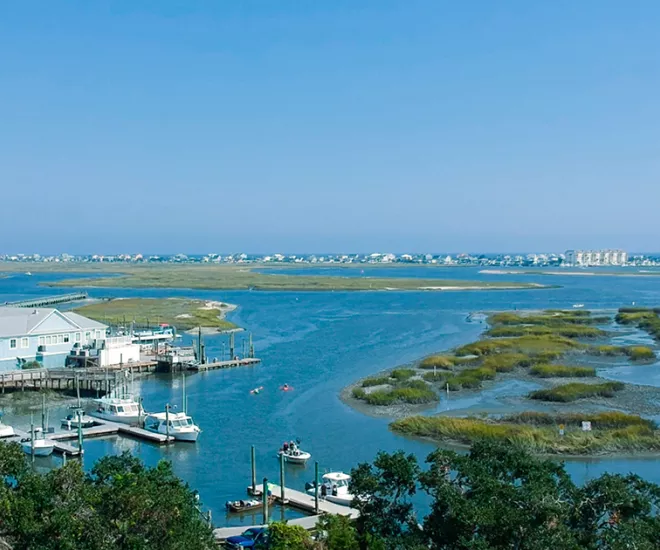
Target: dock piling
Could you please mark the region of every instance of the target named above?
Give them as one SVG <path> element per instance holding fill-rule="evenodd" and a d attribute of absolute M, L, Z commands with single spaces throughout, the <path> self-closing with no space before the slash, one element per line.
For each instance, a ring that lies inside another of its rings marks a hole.
<path fill-rule="evenodd" d="M 262 494 L 263 510 L 263 523 L 266 524 L 268 523 L 269 513 L 269 503 L 268 496 L 269 498 L 268 489 L 268 479 L 264 477 L 263 480 Z"/>
<path fill-rule="evenodd" d="M 285 484 L 284 461 L 284 454 L 282 453 L 279 458 L 280 458 L 280 478 L 281 500 L 283 506 L 286 502 L 285 497 Z"/>
<path fill-rule="evenodd" d="M 35 435 L 34 422 L 31 422 L 31 432 L 30 430 L 31 436 L 31 462 L 34 463 L 35 459 Z"/>
<path fill-rule="evenodd" d="M 251 472 L 252 490 L 253 496 L 256 492 L 256 458 L 255 447 L 253 444 L 251 447 Z"/>
<path fill-rule="evenodd" d="M 82 412 L 79 408 L 77 412 L 78 422 L 77 430 L 78 434 L 78 442 L 79 454 L 82 456 L 84 452 L 83 445 L 82 419 Z"/>
<path fill-rule="evenodd" d="M 319 466 L 318 461 L 315 461 L 315 513 L 318 514 L 319 512 Z"/>
<path fill-rule="evenodd" d="M 170 407 L 169 403 L 167 403 L 165 408 L 166 414 L 166 443 L 170 443 L 170 437 L 169 418 L 169 413 Z"/>

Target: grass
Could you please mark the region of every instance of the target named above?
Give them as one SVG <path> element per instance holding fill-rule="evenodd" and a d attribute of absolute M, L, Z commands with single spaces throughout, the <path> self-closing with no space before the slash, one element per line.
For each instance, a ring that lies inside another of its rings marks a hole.
<path fill-rule="evenodd" d="M 365 401 L 367 404 L 377 406 L 387 406 L 400 403 L 417 404 L 425 404 L 438 401 L 438 396 L 427 383 L 421 380 L 415 380 L 413 381 L 407 381 L 390 388 L 367 392 L 361 388 L 355 388 L 353 391 L 353 397 Z"/>
<path fill-rule="evenodd" d="M 581 367 L 558 365 L 541 364 L 533 366 L 530 370 L 531 374 L 542 378 L 563 377 L 596 377 L 596 372 L 595 368 L 587 367 Z"/>
<path fill-rule="evenodd" d="M 585 310 L 576 311 L 554 310 L 547 310 L 542 313 L 529 314 L 509 312 L 503 312 L 494 314 L 489 317 L 488 321 L 491 326 L 504 325 L 541 325 L 546 326 L 570 324 L 584 325 L 589 324 L 601 324 L 605 318 L 599 317 L 592 317 L 590 312 Z"/>
<path fill-rule="evenodd" d="M 499 420 L 442 416 L 432 417 L 414 416 L 395 421 L 390 426 L 395 432 L 422 437 L 428 437 L 441 441 L 455 441 L 469 445 L 479 440 L 491 440 L 504 441 L 520 445 L 535 453 L 551 454 L 586 455 L 608 452 L 654 451 L 660 450 L 660 441 L 655 432 L 656 427 L 653 423 L 636 416 L 619 413 L 612 413 L 569 415 L 547 415 L 539 413 L 524 413 Z M 581 429 L 581 421 L 592 421 L 592 431 L 586 432 Z M 565 424 L 564 436 L 559 435 L 559 424 Z"/>
<path fill-rule="evenodd" d="M 235 329 L 236 325 L 222 318 L 228 309 L 226 304 L 219 306 L 220 302 L 213 302 L 196 299 L 174 298 L 128 298 L 102 301 L 75 308 L 75 312 L 98 321 L 111 324 L 121 324 L 134 322 L 141 325 L 151 324 L 166 323 L 183 330 L 199 327 L 216 328 L 220 330 Z"/>
<path fill-rule="evenodd" d="M 481 387 L 481 383 L 485 380 L 493 380 L 496 376 L 496 372 L 494 369 L 483 367 L 466 369 L 455 375 L 447 379 L 446 382 L 450 384 L 449 391 L 456 391 L 459 389 L 473 389 Z"/>
<path fill-rule="evenodd" d="M 23 263 L 15 265 L 11 263 L 0 264 L 0 271 L 16 272 L 18 266 L 22 271 L 81 274 L 89 274 L 94 277 L 71 279 L 49 283 L 50 286 L 69 287 L 154 288 L 182 288 L 212 290 L 229 290 L 328 291 L 337 290 L 356 291 L 392 289 L 399 290 L 418 290 L 440 288 L 473 290 L 478 289 L 526 289 L 547 288 L 547 286 L 534 283 L 403 278 L 344 277 L 323 275 L 273 274 L 261 271 L 268 271 L 268 266 L 255 265 L 176 264 L 70 263 L 49 264 L 45 263 Z M 287 266 L 275 266 L 284 270 Z"/>
<path fill-rule="evenodd" d="M 571 350 L 583 348 L 584 345 L 574 340 L 562 336 L 550 335 L 533 336 L 532 335 L 503 339 L 485 339 L 457 348 L 455 352 L 457 356 L 475 355 L 479 356 L 483 356 L 496 353 L 507 352 L 523 353 L 529 355 L 534 355 L 542 353 L 564 353 Z"/>
<path fill-rule="evenodd" d="M 384 375 L 386 376 L 380 376 L 367 378 L 362 381 L 361 385 L 363 388 L 391 384 L 390 376 Z"/>
<path fill-rule="evenodd" d="M 415 375 L 416 373 L 414 369 L 404 368 L 400 368 L 392 371 L 390 374 L 391 377 L 398 381 L 403 381 L 407 380 Z"/>
<path fill-rule="evenodd" d="M 423 359 L 420 363 L 420 368 L 425 369 L 431 369 L 435 368 L 446 369 L 451 369 L 456 363 L 456 357 L 445 355 L 433 355 Z"/>
<path fill-rule="evenodd" d="M 596 384 L 590 384 L 576 382 L 558 386 L 553 388 L 534 391 L 528 395 L 529 398 L 537 400 L 556 402 L 571 402 L 580 399 L 595 397 L 613 397 L 615 392 L 623 390 L 626 385 L 620 382 L 607 382 Z"/>
<path fill-rule="evenodd" d="M 618 313 L 615 318 L 616 322 L 620 324 L 627 325 L 633 324 L 645 331 L 658 340 L 660 340 L 660 308 L 620 308 Z"/>
<path fill-rule="evenodd" d="M 570 324 L 553 324 L 548 326 L 538 325 L 514 325 L 496 326 L 487 331 L 486 335 L 496 338 L 509 337 L 515 337 L 529 335 L 539 336 L 546 335 L 557 335 L 572 338 L 593 338 L 606 336 L 606 332 L 595 327 L 589 326 Z"/>
<path fill-rule="evenodd" d="M 649 346 L 625 346 L 602 345 L 589 348 L 589 352 L 594 355 L 615 357 L 616 356 L 626 356 L 635 361 L 650 361 L 656 358 L 655 352 Z"/>
<path fill-rule="evenodd" d="M 522 353 L 499 353 L 501 354 L 490 355 L 485 358 L 482 363 L 483 367 L 491 369 L 497 372 L 509 372 L 513 370 L 517 367 L 530 367 L 534 361 L 530 356 Z"/>

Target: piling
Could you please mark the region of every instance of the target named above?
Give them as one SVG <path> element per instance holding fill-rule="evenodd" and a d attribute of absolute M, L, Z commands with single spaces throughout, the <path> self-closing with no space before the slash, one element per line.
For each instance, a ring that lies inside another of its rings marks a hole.
<path fill-rule="evenodd" d="M 250 333 L 249 336 L 249 356 L 250 358 L 254 358 L 254 348 L 253 344 L 252 333 Z"/>
<path fill-rule="evenodd" d="M 255 494 L 256 492 L 256 458 L 255 447 L 253 444 L 251 447 L 251 473 L 252 489 L 252 493 Z"/>
<path fill-rule="evenodd" d="M 319 512 L 319 465 L 318 461 L 315 461 L 315 513 L 318 514 Z"/>
<path fill-rule="evenodd" d="M 169 413 L 170 407 L 169 403 L 167 403 L 165 408 L 166 414 L 166 442 L 169 443 L 170 439 L 169 418 Z"/>
<path fill-rule="evenodd" d="M 285 481 L 284 464 L 285 458 L 283 452 L 280 456 L 280 484 L 281 494 L 280 498 L 283 506 L 285 502 Z"/>
<path fill-rule="evenodd" d="M 263 523 L 266 524 L 268 523 L 269 514 L 268 487 L 268 478 L 263 478 L 262 496 L 263 508 Z"/>
<path fill-rule="evenodd" d="M 31 436 L 31 462 L 35 462 L 35 435 L 34 424 L 35 423 L 31 422 L 31 432 L 30 430 Z"/>
<path fill-rule="evenodd" d="M 229 344 L 229 348 L 230 360 L 232 360 L 235 356 L 235 336 L 234 332 L 230 332 Z"/>
<path fill-rule="evenodd" d="M 77 413 L 78 419 L 78 430 L 77 428 L 78 436 L 78 445 L 80 456 L 82 456 L 84 452 L 83 445 L 82 419 L 82 413 L 81 409 L 78 409 Z"/>

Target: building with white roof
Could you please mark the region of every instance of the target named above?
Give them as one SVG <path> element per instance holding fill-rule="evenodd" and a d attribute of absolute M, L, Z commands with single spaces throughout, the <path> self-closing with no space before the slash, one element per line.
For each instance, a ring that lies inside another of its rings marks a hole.
<path fill-rule="evenodd" d="M 107 326 L 73 312 L 61 312 L 53 308 L 36 308 L 0 307 L 0 371 L 12 370 L 21 367 L 25 362 L 37 361 L 45 367 L 63 367 L 67 356 L 74 347 L 90 346 L 101 347 L 106 337 Z"/>

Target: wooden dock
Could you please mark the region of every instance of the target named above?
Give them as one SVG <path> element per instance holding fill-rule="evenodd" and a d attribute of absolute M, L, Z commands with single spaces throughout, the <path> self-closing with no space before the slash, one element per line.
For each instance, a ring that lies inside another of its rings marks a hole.
<path fill-rule="evenodd" d="M 187 370 L 202 372 L 209 370 L 230 368 L 242 366 L 250 366 L 255 365 L 261 362 L 261 360 L 257 358 L 246 358 L 242 359 L 238 359 L 225 361 L 219 361 L 201 364 L 201 363 L 189 363 Z"/>
<path fill-rule="evenodd" d="M 355 520 L 359 516 L 359 511 L 355 509 L 330 502 L 324 499 L 319 496 L 319 508 L 317 514 L 315 503 L 315 496 L 306 493 L 285 487 L 284 491 L 285 502 L 281 501 L 281 488 L 278 484 L 269 483 L 269 489 L 272 495 L 278 503 L 294 507 L 313 514 L 313 515 L 288 521 L 292 525 L 299 525 L 308 530 L 313 530 L 322 514 L 343 515 Z M 252 527 L 264 527 L 265 525 L 217 528 L 213 531 L 216 541 L 221 542 L 232 536 L 240 535 L 244 531 Z M 262 491 L 259 486 L 253 493 L 251 486 L 247 488 L 248 493 L 256 498 L 261 497 Z"/>
<path fill-rule="evenodd" d="M 84 300 L 88 298 L 88 294 L 85 292 L 79 292 L 77 293 L 71 293 L 62 295 L 38 297 L 36 298 L 10 302 L 6 302 L 1 306 L 6 307 L 19 307 L 23 308 L 38 307 L 44 307 Z"/>

